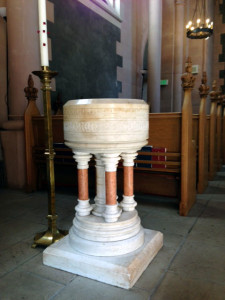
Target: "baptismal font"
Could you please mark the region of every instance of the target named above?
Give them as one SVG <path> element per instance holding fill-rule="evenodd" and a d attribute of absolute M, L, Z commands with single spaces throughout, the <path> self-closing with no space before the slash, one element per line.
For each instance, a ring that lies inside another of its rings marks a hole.
<path fill-rule="evenodd" d="M 129 99 L 83 99 L 68 101 L 64 106 L 64 134 L 65 144 L 72 149 L 78 170 L 78 203 L 75 208 L 76 214 L 71 228 L 68 235 L 46 249 L 43 258 L 44 264 L 83 276 L 128 289 L 133 286 L 151 261 L 163 245 L 163 235 L 159 232 L 143 228 L 136 208 L 137 203 L 134 198 L 133 187 L 133 172 L 134 160 L 137 155 L 137 151 L 147 144 L 149 125 L 149 107 L 143 100 Z M 88 192 L 88 171 L 89 161 L 93 155 L 96 161 L 96 192 L 95 203 L 91 205 Z M 123 158 L 124 181 L 123 200 L 118 204 L 117 197 L 117 189 L 116 174 L 118 161 Z"/>

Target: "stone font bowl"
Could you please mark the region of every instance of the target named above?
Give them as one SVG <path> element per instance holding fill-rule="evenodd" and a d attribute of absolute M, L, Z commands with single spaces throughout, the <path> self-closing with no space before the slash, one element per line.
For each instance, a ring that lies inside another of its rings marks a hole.
<path fill-rule="evenodd" d="M 71 100 L 66 103 L 63 108 L 64 118 L 64 136 L 65 144 L 75 152 L 100 153 L 112 153 L 133 152 L 138 150 L 142 147 L 147 144 L 149 128 L 149 107 L 143 100 L 133 99 L 82 99 L 78 100 Z"/>

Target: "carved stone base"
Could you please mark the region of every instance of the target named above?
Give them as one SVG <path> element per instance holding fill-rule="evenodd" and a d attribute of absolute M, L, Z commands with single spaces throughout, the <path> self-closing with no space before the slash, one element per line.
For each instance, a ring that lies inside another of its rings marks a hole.
<path fill-rule="evenodd" d="M 112 285 L 127 289 L 131 288 L 136 282 L 161 248 L 163 244 L 163 237 L 162 233 L 156 231 L 145 229 L 144 232 L 144 237 L 145 241 L 143 246 L 135 251 L 125 255 L 110 257 L 102 257 L 87 255 L 74 250 L 70 245 L 68 236 L 67 236 L 58 242 L 46 248 L 43 254 L 43 262 L 45 265 L 66 271 Z"/>

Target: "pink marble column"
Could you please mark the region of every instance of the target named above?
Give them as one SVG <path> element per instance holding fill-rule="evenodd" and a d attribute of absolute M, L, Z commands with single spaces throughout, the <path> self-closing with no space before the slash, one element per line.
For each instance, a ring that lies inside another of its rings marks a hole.
<path fill-rule="evenodd" d="M 78 196 L 79 200 L 87 200 L 89 199 L 88 184 L 88 169 L 78 169 Z"/>
<path fill-rule="evenodd" d="M 124 166 L 124 195 L 129 196 L 133 196 L 133 166 Z"/>
<path fill-rule="evenodd" d="M 106 172 L 105 176 L 106 188 L 106 205 L 116 205 L 117 203 L 117 185 L 116 176 L 116 172 Z"/>
<path fill-rule="evenodd" d="M 88 153 L 75 152 L 74 154 L 74 158 L 77 163 L 78 175 L 78 204 L 75 208 L 76 211 L 79 216 L 85 216 L 89 215 L 92 209 L 92 207 L 89 202 L 88 183 L 88 163 L 90 159 L 92 156 Z"/>
<path fill-rule="evenodd" d="M 135 208 L 137 204 L 138 203 L 134 200 L 134 196 L 133 189 L 134 191 L 133 184 L 133 173 L 134 159 L 136 158 L 137 154 L 138 153 L 122 153 L 123 164 L 124 170 L 124 193 L 122 203 L 121 201 L 120 205 L 124 211 L 133 211 Z"/>

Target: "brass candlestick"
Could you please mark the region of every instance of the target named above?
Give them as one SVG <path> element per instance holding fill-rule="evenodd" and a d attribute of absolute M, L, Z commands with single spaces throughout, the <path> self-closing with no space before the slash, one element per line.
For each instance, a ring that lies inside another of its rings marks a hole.
<path fill-rule="evenodd" d="M 54 159 L 55 153 L 53 147 L 52 123 L 51 112 L 51 86 L 50 88 L 51 79 L 55 77 L 58 73 L 54 71 L 50 71 L 48 67 L 44 66 L 41 71 L 33 71 L 32 73 L 40 78 L 42 85 L 43 96 L 44 110 L 45 134 L 45 142 L 46 170 L 47 174 L 48 194 L 48 217 L 47 215 L 48 223 L 48 227 L 47 231 L 36 234 L 34 238 L 34 242 L 32 246 L 34 248 L 39 245 L 42 246 L 48 246 L 59 240 L 69 233 L 68 231 L 62 230 L 57 229 L 56 222 L 57 216 L 55 210 L 55 186 L 54 163 Z"/>

